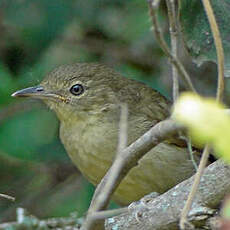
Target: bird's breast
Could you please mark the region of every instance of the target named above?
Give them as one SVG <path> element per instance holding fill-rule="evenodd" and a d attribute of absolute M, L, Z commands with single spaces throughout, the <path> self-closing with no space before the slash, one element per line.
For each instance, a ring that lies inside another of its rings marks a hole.
<path fill-rule="evenodd" d="M 117 141 L 118 129 L 114 123 L 108 122 L 103 122 L 92 117 L 85 120 L 81 120 L 77 121 L 74 125 L 69 125 L 65 123 L 61 123 L 60 128 L 60 137 L 63 144 L 68 154 L 73 162 L 79 169 L 82 173 L 89 181 L 95 185 L 98 184 L 110 166 L 114 158 L 114 155 L 116 151 Z"/>
<path fill-rule="evenodd" d="M 143 158 L 139 160 L 137 166 L 131 169 L 117 189 L 114 195 L 114 198 L 119 204 L 126 205 L 135 200 L 139 199 L 146 194 L 153 192 L 163 193 L 171 187 L 192 175 L 194 172 L 194 167 L 190 159 L 186 149 L 165 143 L 161 143 L 146 154 Z M 114 121 L 107 122 L 107 120 L 96 120 L 93 117 L 87 120 L 79 120 L 72 125 L 65 123 L 61 123 L 60 132 L 61 139 L 70 157 L 85 177 L 94 184 L 98 184 L 112 163 L 117 150 L 118 130 L 118 122 Z M 131 143 L 137 139 L 142 133 L 138 132 L 143 127 L 149 128 L 151 123 L 144 120 L 131 119 L 132 122 L 128 124 L 128 143 Z"/>

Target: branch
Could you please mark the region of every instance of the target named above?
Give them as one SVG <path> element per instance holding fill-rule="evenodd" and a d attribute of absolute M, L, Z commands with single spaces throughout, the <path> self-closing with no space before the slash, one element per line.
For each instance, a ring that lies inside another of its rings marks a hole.
<path fill-rule="evenodd" d="M 96 229 L 103 229 L 104 223 L 104 221 L 98 221 L 98 220 L 102 219 L 97 217 L 102 216 L 104 215 L 97 215 L 98 212 L 103 206 L 104 201 L 107 200 L 109 201 L 112 194 L 112 189 L 114 184 L 116 183 L 117 177 L 120 174 L 113 173 L 109 179 L 104 185 L 105 186 L 98 186 L 97 194 L 99 194 L 96 196 L 94 195 L 91 201 L 91 204 L 87 214 L 86 219 L 83 225 L 82 229 L 85 229 L 90 230 L 91 228 L 95 230 Z M 128 108 L 127 104 L 121 104 L 120 107 L 121 111 L 120 116 L 119 129 L 118 146 L 116 159 L 120 162 L 122 162 L 123 161 L 122 150 L 124 150 L 127 145 L 127 133 L 128 125 L 127 127 L 128 121 Z M 114 172 L 119 172 L 122 165 L 123 164 L 117 163 L 115 169 L 114 167 Z M 114 210 L 110 210 L 113 212 L 114 212 Z M 105 219 L 106 217 L 102 218 Z M 97 225 L 97 227 L 94 226 Z"/>
<path fill-rule="evenodd" d="M 166 0 L 167 7 L 168 11 L 168 15 L 170 28 L 169 28 L 171 40 L 171 51 L 173 57 L 178 58 L 178 25 L 177 21 L 176 10 L 175 1 L 173 0 Z M 173 89 L 173 102 L 175 102 L 179 95 L 179 85 L 178 72 L 176 67 L 174 66 L 176 65 L 172 65 L 172 71 Z"/>
<path fill-rule="evenodd" d="M 138 209 L 138 205 L 129 212 L 108 220 L 106 223 L 106 230 L 119 229 L 146 230 L 158 230 L 162 229 L 173 230 L 178 229 L 179 218 L 194 179 L 194 176 L 189 178 L 162 195 L 152 200 L 150 200 L 144 205 L 146 205 L 145 209 Z M 203 223 L 213 215 L 213 209 L 217 208 L 224 196 L 230 192 L 230 166 L 224 164 L 220 159 L 214 163 L 208 166 L 205 170 L 198 190 L 195 197 L 189 216 L 189 221 L 196 225 Z"/>
<path fill-rule="evenodd" d="M 12 201 L 15 201 L 15 198 L 11 196 L 5 194 L 1 194 L 0 192 L 0 198 L 4 198 Z"/>
<path fill-rule="evenodd" d="M 223 49 L 222 42 L 219 30 L 212 7 L 209 0 L 202 0 L 209 22 L 214 40 L 217 55 L 218 75 L 218 81 L 217 94 L 216 98 L 218 102 L 221 102 L 223 98 L 224 84 L 224 53 Z"/>
<path fill-rule="evenodd" d="M 178 225 L 181 211 L 187 198 L 191 186 L 194 178 L 194 176 L 177 185 L 167 192 L 151 200 L 146 198 L 145 208 L 138 209 L 138 202 L 132 203 L 132 210 L 131 208 L 123 214 L 116 217 L 110 218 L 106 221 L 106 230 L 121 229 L 144 230 L 164 230 L 162 229 L 173 230 L 178 229 Z M 206 168 L 197 193 L 188 219 L 200 227 L 206 221 L 211 222 L 214 209 L 218 207 L 224 196 L 230 192 L 230 166 L 225 164 L 220 159 Z M 26 229 L 42 229 L 67 229 L 74 230 L 79 229 L 79 227 L 81 220 L 75 217 L 53 218 L 40 220 L 28 214 L 22 223 L 17 222 L 1 223 L 0 226 L 0 230 L 7 229 L 5 228 L 22 227 L 19 229 L 25 229 L 25 223 L 27 227 Z M 105 216 L 103 212 L 98 213 L 100 219 L 101 214 Z M 106 216 L 108 213 L 106 210 Z"/>
<path fill-rule="evenodd" d="M 187 217 L 192 206 L 193 202 L 194 199 L 198 189 L 199 184 L 205 168 L 207 164 L 209 156 L 210 148 L 211 147 L 207 144 L 204 149 L 202 155 L 198 168 L 197 172 L 194 177 L 194 181 L 190 189 L 187 200 L 186 201 L 181 213 L 180 226 L 181 230 L 186 229 L 186 226 L 190 226 L 192 229 L 192 225 L 188 222 Z"/>
<path fill-rule="evenodd" d="M 67 230 L 65 229 L 72 230 L 79 230 L 81 225 L 77 222 L 81 220 L 74 217 L 56 218 L 52 218 L 40 220 L 35 217 L 30 215 L 31 216 L 25 216 L 25 220 L 21 222 L 17 221 L 18 222 L 14 222 L 0 223 L 0 230 L 13 229 L 17 229 L 32 230 L 36 229 L 37 230 Z"/>
<path fill-rule="evenodd" d="M 165 54 L 169 59 L 172 64 L 173 64 L 184 81 L 188 90 L 195 92 L 196 92 L 191 80 L 190 77 L 182 64 L 178 59 L 177 57 L 173 56 L 170 52 L 170 50 L 165 41 L 162 33 L 160 29 L 159 23 L 157 17 L 157 11 L 160 0 L 152 1 L 154 0 L 148 0 L 149 4 L 149 8 L 150 16 L 151 17 L 154 31 L 155 37 Z"/>

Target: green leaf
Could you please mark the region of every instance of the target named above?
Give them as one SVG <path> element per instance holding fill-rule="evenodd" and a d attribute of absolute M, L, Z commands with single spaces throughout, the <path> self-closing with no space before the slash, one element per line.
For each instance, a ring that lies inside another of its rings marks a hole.
<path fill-rule="evenodd" d="M 206 61 L 212 61 L 217 62 L 216 51 L 214 43 L 208 20 L 201 1 L 193 0 L 183 0 L 180 4 L 180 22 L 182 27 L 182 31 L 184 38 L 185 43 L 188 50 L 195 62 L 199 65 Z M 225 76 L 230 78 L 230 29 L 229 25 L 230 17 L 230 0 L 225 0 L 219 1 L 215 0 L 211 0 L 211 4 L 214 12 L 221 35 L 225 56 Z"/>

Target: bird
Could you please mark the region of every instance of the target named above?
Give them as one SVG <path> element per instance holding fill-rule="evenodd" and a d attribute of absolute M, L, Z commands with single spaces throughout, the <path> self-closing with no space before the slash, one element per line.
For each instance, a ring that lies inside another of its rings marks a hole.
<path fill-rule="evenodd" d="M 135 141 L 157 123 L 170 117 L 171 106 L 171 102 L 157 91 L 143 83 L 124 77 L 113 69 L 102 64 L 94 63 L 75 63 L 57 67 L 46 75 L 44 79 L 39 85 L 19 90 L 12 94 L 13 97 L 27 97 L 37 99 L 41 99 L 49 108 L 55 112 L 60 122 L 60 139 L 64 146 L 66 151 L 73 162 L 81 172 L 92 184 L 97 185 L 110 167 L 116 155 L 118 143 L 120 112 L 120 107 L 121 103 L 125 103 L 128 107 L 127 136 L 127 144 L 129 145 Z M 154 192 L 161 194 L 188 178 L 195 173 L 195 168 L 185 145 L 176 140 L 179 137 L 175 137 L 175 141 L 165 141 L 159 144 L 148 152 L 138 161 L 137 165 L 130 170 L 116 190 L 112 199 L 118 204 L 124 206 L 138 200 L 147 194 Z M 195 156 L 196 162 L 199 162 L 199 157 Z"/>

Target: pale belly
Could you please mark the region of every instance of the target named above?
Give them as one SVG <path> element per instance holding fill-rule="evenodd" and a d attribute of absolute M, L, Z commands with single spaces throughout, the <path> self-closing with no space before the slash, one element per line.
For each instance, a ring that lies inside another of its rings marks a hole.
<path fill-rule="evenodd" d="M 126 205 L 134 201 L 138 200 L 145 195 L 154 192 L 163 193 L 178 183 L 191 176 L 195 171 L 194 167 L 189 159 L 189 155 L 186 149 L 171 145 L 161 143 L 149 152 L 139 161 L 137 166 L 132 169 L 120 184 L 113 197 L 115 201 L 122 205 Z M 105 139 L 103 137 L 105 133 L 91 132 L 86 135 L 83 134 L 70 138 L 67 133 L 61 131 L 61 139 L 70 157 L 74 163 L 88 180 L 95 185 L 98 184 L 111 165 L 116 151 L 117 145 L 116 141 L 109 142 L 111 144 L 104 143 Z M 113 136 L 111 132 L 109 136 Z"/>

